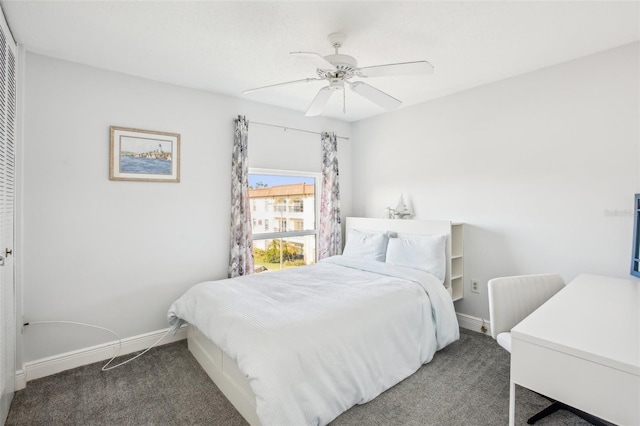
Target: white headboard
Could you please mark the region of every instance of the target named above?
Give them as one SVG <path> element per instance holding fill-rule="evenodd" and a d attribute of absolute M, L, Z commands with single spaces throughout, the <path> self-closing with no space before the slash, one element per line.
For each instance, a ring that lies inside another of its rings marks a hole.
<path fill-rule="evenodd" d="M 391 219 L 369 218 L 347 217 L 346 222 L 347 236 L 349 229 L 356 229 L 361 231 L 378 232 L 395 232 L 399 237 L 410 234 L 419 235 L 447 234 L 446 251 L 446 273 L 444 285 L 454 300 L 462 299 L 463 295 L 462 240 L 462 224 L 453 224 L 449 221 L 421 220 Z"/>

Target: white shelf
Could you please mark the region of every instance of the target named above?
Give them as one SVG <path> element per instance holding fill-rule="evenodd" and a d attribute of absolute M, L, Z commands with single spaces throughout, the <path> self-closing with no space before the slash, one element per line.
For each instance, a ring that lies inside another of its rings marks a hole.
<path fill-rule="evenodd" d="M 449 269 L 450 279 L 450 286 L 448 289 L 454 301 L 462 299 L 464 296 L 464 260 L 463 252 L 463 223 L 451 223 L 451 236 L 450 247 L 451 253 Z"/>

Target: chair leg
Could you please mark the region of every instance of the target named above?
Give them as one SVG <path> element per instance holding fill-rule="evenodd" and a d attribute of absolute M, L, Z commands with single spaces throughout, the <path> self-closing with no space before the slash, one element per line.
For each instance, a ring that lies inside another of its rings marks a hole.
<path fill-rule="evenodd" d="M 539 420 L 561 409 L 566 410 L 585 420 L 595 426 L 606 426 L 608 425 L 598 418 L 590 414 L 577 409 L 573 407 L 567 405 L 561 402 L 555 401 L 549 406 L 533 416 L 528 419 L 527 422 L 529 424 L 533 424 Z"/>
<path fill-rule="evenodd" d="M 562 408 L 561 404 L 558 402 L 554 402 L 549 406 L 528 419 L 527 422 L 529 424 L 533 424 L 539 420 L 551 414 L 552 414 Z"/>

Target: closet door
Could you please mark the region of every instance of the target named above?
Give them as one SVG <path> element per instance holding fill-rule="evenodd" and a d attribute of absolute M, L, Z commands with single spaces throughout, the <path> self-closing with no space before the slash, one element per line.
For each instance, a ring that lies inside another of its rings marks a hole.
<path fill-rule="evenodd" d="M 13 256 L 14 238 L 14 222 L 15 162 L 14 150 L 16 134 L 16 60 L 17 48 L 3 16 L 0 16 L 0 150 L 0 322 L 0 423 L 4 423 L 8 413 L 15 387 L 15 369 L 16 335 L 14 268 Z"/>

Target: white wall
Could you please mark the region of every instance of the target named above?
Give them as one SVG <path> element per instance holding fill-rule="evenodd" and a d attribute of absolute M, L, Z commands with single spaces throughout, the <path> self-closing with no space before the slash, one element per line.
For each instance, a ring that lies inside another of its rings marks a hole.
<path fill-rule="evenodd" d="M 558 272 L 568 281 L 582 272 L 629 278 L 631 246 L 633 193 L 640 192 L 640 125 L 639 44 L 635 43 L 612 50 L 467 91 L 420 105 L 358 122 L 353 125 L 353 210 L 356 215 L 380 217 L 385 206 L 395 206 L 399 193 L 404 192 L 419 219 L 449 219 L 467 223 L 465 230 L 465 297 L 455 305 L 458 312 L 488 319 L 487 281 L 493 277 L 515 274 Z M 470 278 L 481 280 L 481 294 L 470 293 Z"/>
<path fill-rule="evenodd" d="M 323 118 L 305 118 L 303 114 L 223 96 L 142 79 L 28 53 L 26 59 L 24 114 L 24 139 L 20 161 L 23 165 L 19 246 L 23 248 L 18 264 L 25 321 L 68 320 L 97 324 L 115 330 L 124 338 L 168 327 L 166 315 L 170 303 L 192 285 L 204 280 L 227 277 L 230 206 L 230 165 L 234 117 L 241 113 L 251 120 L 317 131 L 333 131 L 349 137 L 350 124 Z M 123 182 L 109 180 L 109 129 L 112 125 L 181 133 L 181 183 Z M 252 167 L 320 171 L 320 136 L 250 124 L 249 147 Z M 112 335 L 67 325 L 31 325 L 25 329 L 22 363 L 113 340 Z M 350 142 L 339 142 L 344 215 L 350 212 Z"/>

